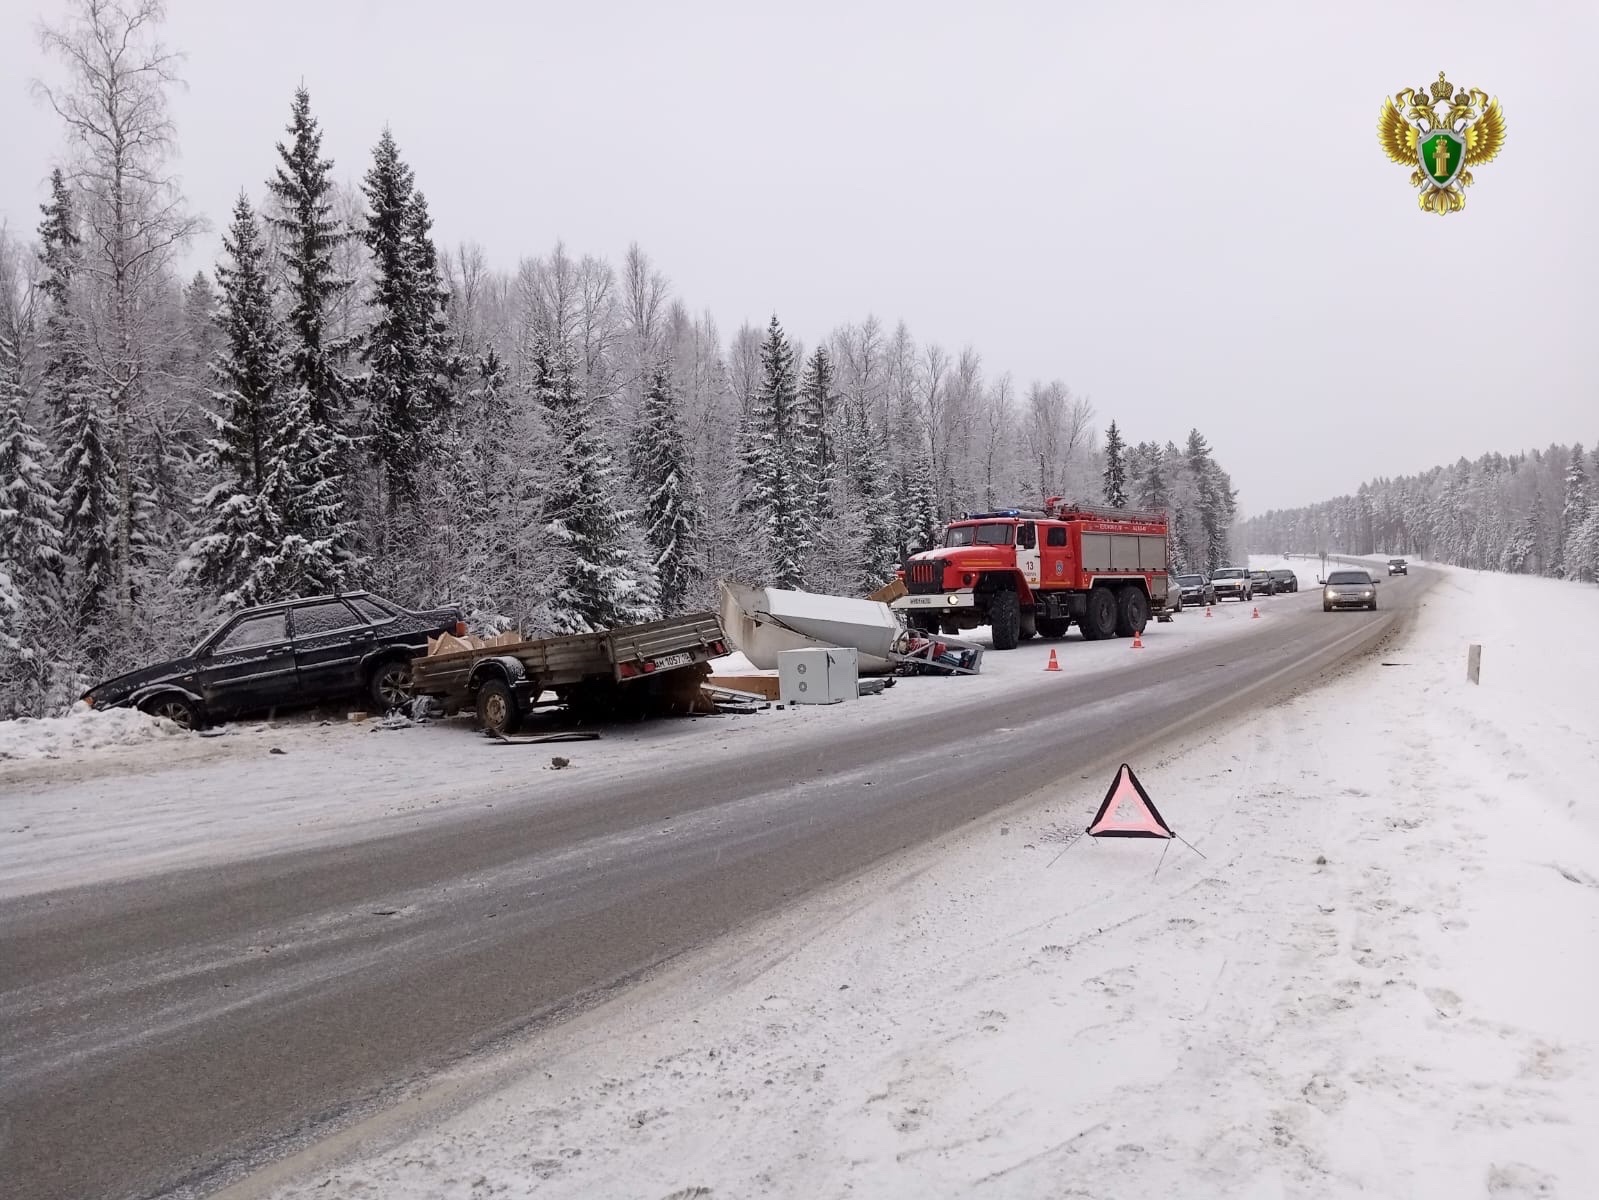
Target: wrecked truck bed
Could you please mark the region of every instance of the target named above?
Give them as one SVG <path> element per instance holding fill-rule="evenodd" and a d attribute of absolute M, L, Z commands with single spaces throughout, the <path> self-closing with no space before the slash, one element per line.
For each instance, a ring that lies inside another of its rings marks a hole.
<path fill-rule="evenodd" d="M 544 693 L 551 692 L 579 717 L 635 715 L 689 708 L 697 698 L 701 681 L 709 674 L 708 661 L 728 652 L 721 625 L 714 614 L 699 613 L 590 633 L 559 636 L 429 655 L 411 662 L 412 692 L 442 700 L 447 711 L 474 709 L 483 728 L 502 735 L 513 733 Z"/>

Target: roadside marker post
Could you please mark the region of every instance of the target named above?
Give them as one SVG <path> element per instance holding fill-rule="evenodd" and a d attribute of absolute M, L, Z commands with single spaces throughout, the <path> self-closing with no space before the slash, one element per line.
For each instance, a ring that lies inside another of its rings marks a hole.
<path fill-rule="evenodd" d="M 1474 685 L 1479 685 L 1481 654 L 1482 648 L 1480 644 L 1470 644 L 1468 650 L 1467 680 Z"/>

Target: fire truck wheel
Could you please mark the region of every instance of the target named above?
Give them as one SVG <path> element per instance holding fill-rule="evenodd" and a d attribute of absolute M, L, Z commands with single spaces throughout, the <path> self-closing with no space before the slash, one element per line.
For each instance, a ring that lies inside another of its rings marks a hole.
<path fill-rule="evenodd" d="M 1037 619 L 1037 633 L 1044 638 L 1059 638 L 1065 635 L 1070 624 L 1067 619 L 1042 617 Z"/>
<path fill-rule="evenodd" d="M 993 646 L 997 650 L 1008 650 L 1016 648 L 1020 639 L 1021 614 L 1019 598 L 1015 592 L 999 591 L 992 595 L 989 602 L 989 612 Z"/>
<path fill-rule="evenodd" d="M 1116 635 L 1124 637 L 1131 636 L 1135 633 L 1141 633 L 1147 626 L 1149 615 L 1148 599 L 1139 587 L 1127 586 L 1121 589 L 1117 602 Z"/>
<path fill-rule="evenodd" d="M 1117 597 L 1109 587 L 1096 586 L 1089 593 L 1083 618 L 1079 622 L 1085 640 L 1102 640 L 1115 636 L 1118 613 Z"/>

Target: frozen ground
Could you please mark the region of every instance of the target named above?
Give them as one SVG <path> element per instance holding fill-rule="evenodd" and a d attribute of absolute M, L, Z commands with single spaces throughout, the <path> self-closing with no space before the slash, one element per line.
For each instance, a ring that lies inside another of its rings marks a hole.
<path fill-rule="evenodd" d="M 1599 1174 L 1599 1038 L 1592 1018 L 1599 973 L 1599 714 L 1585 701 L 1599 672 L 1599 588 L 1451 571 L 1387 658 L 1136 768 L 1169 821 L 1204 854 L 1152 842 L 1078 839 L 1108 780 L 1069 784 L 716 945 L 646 985 L 502 1056 L 438 1080 L 430 1092 L 236 1191 L 299 1198 L 645 1197 L 1228 1197 L 1588 1197 Z M 1482 686 L 1464 683 L 1466 644 L 1484 644 Z"/>
<path fill-rule="evenodd" d="M 486 806 L 545 803 L 571 789 L 646 775 L 664 765 L 824 737 L 841 722 L 879 721 L 886 727 L 925 712 L 1032 689 L 1041 695 L 1084 685 L 1123 666 L 1208 641 L 1249 635 L 1248 609 L 1231 605 L 1207 620 L 1189 611 L 1168 624 L 1152 624 L 1137 660 L 1124 640 L 1087 644 L 1074 637 L 1056 644 L 1063 672 L 1044 673 L 1049 646 L 1035 641 L 1009 653 L 987 652 L 979 677 L 903 677 L 887 693 L 828 708 L 770 709 L 751 715 L 663 721 L 604 729 L 601 741 L 555 746 L 574 766 L 558 774 L 548 769 L 552 748 L 488 743 L 463 719 L 396 729 L 308 717 L 229 726 L 222 736 L 169 735 L 138 713 L 111 714 L 129 745 L 75 745 L 36 722 L 32 731 L 0 722 L 0 897 L 400 830 Z M 742 659 L 735 657 L 717 668 L 736 672 Z"/>

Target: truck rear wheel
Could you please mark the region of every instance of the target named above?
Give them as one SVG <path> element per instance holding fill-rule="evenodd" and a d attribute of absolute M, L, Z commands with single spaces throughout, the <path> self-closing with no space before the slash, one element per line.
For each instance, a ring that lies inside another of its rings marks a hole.
<path fill-rule="evenodd" d="M 1120 591 L 1117 601 L 1116 635 L 1125 637 L 1140 633 L 1146 628 L 1149 616 L 1149 606 L 1147 598 L 1141 589 L 1135 586 L 1125 586 Z"/>
<path fill-rule="evenodd" d="M 1109 587 L 1096 586 L 1089 592 L 1083 617 L 1079 623 L 1085 640 L 1104 640 L 1115 635 L 1118 616 L 1117 596 Z"/>
<path fill-rule="evenodd" d="M 1019 597 L 1014 591 L 999 591 L 990 596 L 989 613 L 993 646 L 997 650 L 1008 650 L 1016 648 L 1019 643 L 1021 628 L 1021 615 Z"/>
<path fill-rule="evenodd" d="M 1044 638 L 1059 638 L 1065 635 L 1069 627 L 1069 620 L 1062 618 L 1056 618 L 1038 617 L 1037 622 L 1037 633 Z"/>
<path fill-rule="evenodd" d="M 514 733 L 520 725 L 522 716 L 518 701 L 510 685 L 501 679 L 493 678 L 484 683 L 478 690 L 475 702 L 478 724 L 481 729 L 494 734 L 507 736 Z"/>

